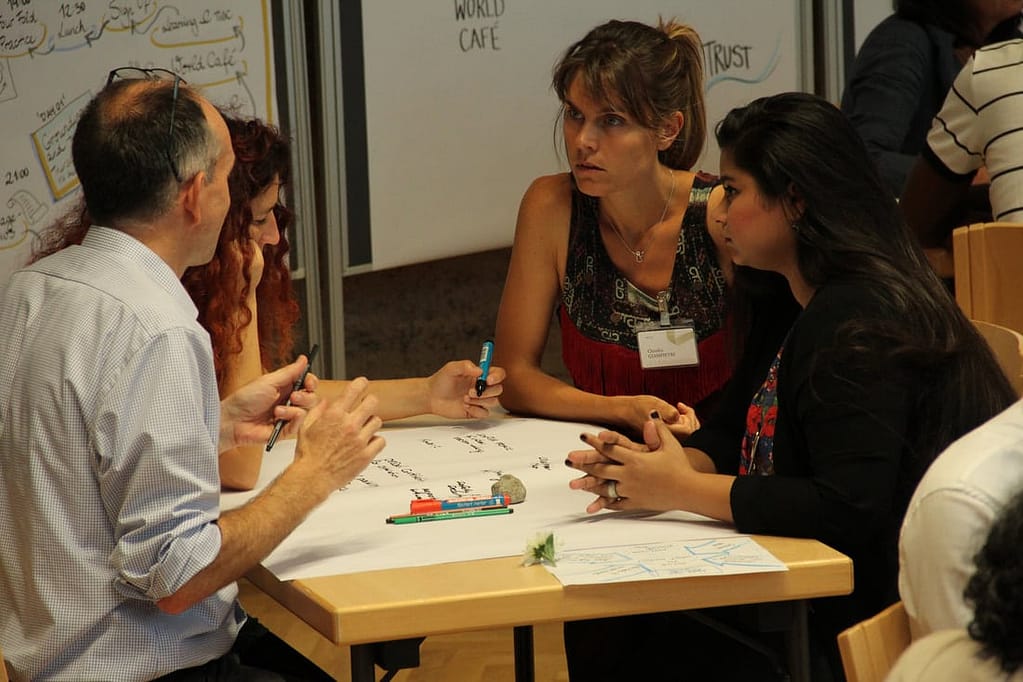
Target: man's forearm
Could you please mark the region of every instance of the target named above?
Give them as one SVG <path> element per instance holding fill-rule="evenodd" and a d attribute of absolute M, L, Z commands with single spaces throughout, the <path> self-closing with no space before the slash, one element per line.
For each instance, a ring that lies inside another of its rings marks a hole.
<path fill-rule="evenodd" d="M 221 533 L 221 547 L 216 559 L 173 594 L 157 602 L 159 609 L 171 613 L 180 613 L 241 577 L 263 559 L 292 532 L 313 509 L 325 500 L 332 490 L 324 484 L 324 478 L 311 471 L 307 472 L 300 462 L 296 462 L 255 498 L 243 507 L 223 513 L 217 522 Z"/>

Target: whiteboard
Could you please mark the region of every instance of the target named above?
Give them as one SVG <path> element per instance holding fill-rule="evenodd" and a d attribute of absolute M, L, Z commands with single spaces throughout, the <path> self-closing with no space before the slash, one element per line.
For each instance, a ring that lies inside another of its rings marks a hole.
<path fill-rule="evenodd" d="M 233 108 L 241 114 L 275 120 L 270 8 L 266 0 L 181 0 L 175 3 L 152 0 L 5 0 L 0 7 L 0 123 L 4 131 L 0 141 L 0 289 L 4 288 L 12 272 L 23 265 L 32 248 L 34 236 L 77 202 L 78 184 L 71 158 L 71 141 L 78 115 L 94 94 L 104 85 L 109 71 L 120 66 L 162 67 L 176 72 L 216 104 Z"/>
<path fill-rule="evenodd" d="M 803 36 L 811 31 L 807 3 L 796 0 L 722 0 L 682 3 L 665 0 L 581 0 L 558 2 L 543 0 L 341 0 L 342 23 L 361 12 L 361 33 L 343 35 L 346 40 L 361 40 L 365 82 L 363 102 L 347 93 L 343 108 L 347 125 L 361 117 L 365 127 L 365 149 L 356 135 L 346 139 L 347 245 L 366 239 L 372 244 L 368 259 L 354 260 L 352 247 L 346 255 L 346 271 L 386 268 L 511 245 L 518 202 L 533 177 L 567 169 L 552 137 L 559 105 L 550 85 L 552 67 L 562 52 L 591 28 L 611 18 L 634 19 L 655 25 L 659 15 L 693 24 L 704 42 L 709 130 L 731 108 L 759 96 L 783 91 L 808 89 L 812 76 L 804 66 Z M 717 151 L 711 142 L 697 167 L 713 172 L 717 170 Z"/>

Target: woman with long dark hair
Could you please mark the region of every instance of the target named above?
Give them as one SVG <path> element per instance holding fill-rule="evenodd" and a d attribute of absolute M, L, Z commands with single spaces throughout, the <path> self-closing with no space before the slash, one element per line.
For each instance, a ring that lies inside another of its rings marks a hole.
<path fill-rule="evenodd" d="M 717 413 L 682 446 L 654 413 L 644 427 L 643 444 L 609 431 L 583 437 L 595 449 L 570 453 L 569 464 L 587 474 L 571 486 L 598 495 L 587 510 L 613 509 L 684 510 L 733 523 L 740 532 L 817 538 L 853 558 L 856 590 L 848 597 L 815 600 L 812 630 L 833 664 L 837 663 L 834 634 L 897 600 L 897 534 L 909 498 L 927 465 L 950 443 L 1007 407 L 1016 397 L 985 342 L 955 304 L 915 244 L 855 130 L 835 106 L 811 94 L 789 93 L 761 99 L 730 112 L 717 129 L 726 199 L 725 241 L 736 264 L 736 295 L 748 301 L 751 319 L 743 357 Z M 570 660 L 584 658 L 587 638 L 565 632 Z M 650 673 L 667 670 L 653 652 Z M 635 623 L 628 631 L 654 636 Z"/>

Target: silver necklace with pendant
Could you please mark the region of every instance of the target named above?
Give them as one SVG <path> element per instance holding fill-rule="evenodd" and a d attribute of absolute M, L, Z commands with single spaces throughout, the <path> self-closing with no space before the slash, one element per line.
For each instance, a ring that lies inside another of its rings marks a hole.
<path fill-rule="evenodd" d="M 637 263 L 641 263 L 645 260 L 646 249 L 633 249 L 628 243 L 612 221 L 607 220 L 608 225 L 624 246 L 635 259 Z M 665 218 L 675 190 L 675 179 L 673 169 L 669 169 L 671 180 L 671 184 L 668 197 L 666 201 L 660 217 L 658 223 L 663 222 Z"/>

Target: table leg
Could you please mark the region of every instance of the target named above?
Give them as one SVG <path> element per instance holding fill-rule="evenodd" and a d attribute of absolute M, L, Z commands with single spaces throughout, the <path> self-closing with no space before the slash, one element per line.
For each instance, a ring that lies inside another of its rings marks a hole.
<path fill-rule="evenodd" d="M 806 600 L 796 600 L 791 603 L 793 608 L 791 628 L 785 633 L 789 669 L 791 682 L 809 682 L 811 678 L 811 666 L 808 621 L 808 604 Z"/>
<path fill-rule="evenodd" d="M 352 682 L 375 682 L 375 667 L 374 644 L 359 644 L 350 646 L 351 660 L 351 678 Z"/>
<path fill-rule="evenodd" d="M 515 682 L 534 682 L 535 678 L 533 638 L 533 627 L 528 625 L 514 627 L 513 635 L 514 639 Z"/>

